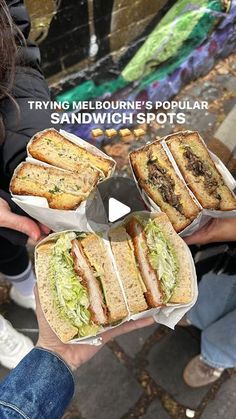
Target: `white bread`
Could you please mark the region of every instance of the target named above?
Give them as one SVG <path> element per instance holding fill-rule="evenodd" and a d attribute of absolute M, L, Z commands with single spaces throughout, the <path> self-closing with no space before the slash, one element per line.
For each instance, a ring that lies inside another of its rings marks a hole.
<path fill-rule="evenodd" d="M 151 144 L 132 152 L 130 155 L 130 161 L 139 185 L 156 204 L 160 207 L 161 211 L 165 212 L 169 218 L 177 232 L 181 231 L 191 223 L 196 218 L 200 211 L 190 195 L 188 190 L 182 181 L 177 175 L 166 153 L 161 144 L 157 140 Z M 154 167 L 153 164 L 149 164 L 150 158 L 161 170 L 165 171 L 165 175 L 160 175 L 160 180 L 150 182 L 149 171 L 151 166 Z M 178 210 L 178 205 L 174 206 L 171 199 L 169 199 L 169 194 L 165 192 L 165 184 L 173 183 L 168 189 L 172 188 L 172 196 L 177 197 L 181 210 Z M 163 182 L 163 179 L 167 179 L 167 182 Z"/>
<path fill-rule="evenodd" d="M 198 132 L 183 131 L 169 136 L 167 138 L 167 144 L 188 186 L 193 192 L 204 209 L 226 210 L 236 210 L 236 199 L 230 190 L 224 182 L 223 178 L 217 169 L 213 161 Z M 185 153 L 189 150 L 192 154 L 194 159 L 189 160 Z"/>
<path fill-rule="evenodd" d="M 82 201 L 86 200 L 89 195 L 99 180 L 99 172 L 90 167 L 85 173 L 77 173 L 77 174 L 61 170 L 54 167 L 48 167 L 27 162 L 26 162 L 21 164 L 21 165 L 13 177 L 10 186 L 11 192 L 16 195 L 28 195 L 45 197 L 47 200 L 50 208 L 65 210 L 71 210 L 77 208 Z"/>
<path fill-rule="evenodd" d="M 114 165 L 114 162 L 107 158 L 96 155 L 86 149 L 71 142 L 53 128 L 37 133 L 28 147 L 28 150 L 31 156 L 41 161 L 46 162 L 54 166 L 80 173 L 81 171 L 86 171 L 88 167 L 93 167 L 101 170 L 105 176 L 109 175 Z"/>

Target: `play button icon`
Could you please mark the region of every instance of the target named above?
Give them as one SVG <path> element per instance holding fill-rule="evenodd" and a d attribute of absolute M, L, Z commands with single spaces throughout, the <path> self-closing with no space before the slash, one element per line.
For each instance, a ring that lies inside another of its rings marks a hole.
<path fill-rule="evenodd" d="M 86 221 L 87 219 L 87 225 L 91 231 L 106 231 L 118 222 L 122 222 L 123 218 L 129 214 L 138 211 L 147 211 L 145 204 L 138 190 L 134 180 L 132 178 L 122 177 L 112 177 L 100 183 L 97 188 L 96 194 L 87 200 L 85 211 Z"/>
<path fill-rule="evenodd" d="M 131 208 L 123 203 L 114 198 L 109 198 L 108 205 L 108 218 L 109 222 L 113 222 L 118 220 L 124 216 L 131 212 Z"/>

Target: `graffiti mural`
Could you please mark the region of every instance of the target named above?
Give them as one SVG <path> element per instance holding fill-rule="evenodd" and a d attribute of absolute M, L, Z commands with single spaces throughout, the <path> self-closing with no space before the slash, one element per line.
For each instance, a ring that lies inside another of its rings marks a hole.
<path fill-rule="evenodd" d="M 138 0 L 130 2 L 126 0 L 71 0 L 68 5 L 66 0 L 56 1 L 45 1 L 45 10 L 36 7 L 37 1 L 26 0 L 30 8 L 34 7 L 33 20 L 34 37 L 39 39 L 43 66 L 46 75 L 53 84 L 52 89 L 58 100 L 72 101 L 101 99 L 150 100 L 166 100 L 174 96 L 187 83 L 193 79 L 208 72 L 219 58 L 230 54 L 235 48 L 236 0 L 229 1 L 215 0 L 170 0 L 150 1 Z M 94 126 L 81 126 L 66 126 L 69 130 L 89 139 L 90 131 Z M 39 33 L 44 24 L 45 29 L 40 39 Z M 37 22 L 34 18 L 37 10 Z M 40 25 L 39 11 L 42 19 Z"/>

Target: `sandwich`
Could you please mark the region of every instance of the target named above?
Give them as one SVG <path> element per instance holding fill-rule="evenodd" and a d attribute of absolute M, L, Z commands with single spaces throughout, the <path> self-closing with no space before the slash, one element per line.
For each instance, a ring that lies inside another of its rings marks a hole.
<path fill-rule="evenodd" d="M 127 316 L 145 311 L 150 308 L 161 307 L 167 304 L 186 304 L 192 300 L 191 266 L 187 246 L 174 230 L 166 215 L 161 213 L 156 215 L 152 218 L 147 218 L 140 214 L 136 213 L 127 218 L 122 224 L 108 231 L 108 241 L 95 233 L 64 232 L 52 235 L 45 241 L 37 246 L 36 251 L 35 263 L 39 295 L 43 311 L 48 322 L 57 335 L 63 342 L 67 342 L 74 338 L 82 338 L 96 335 L 110 325 L 116 325 Z"/>
<path fill-rule="evenodd" d="M 128 221 L 121 226 L 110 230 L 109 234 L 111 247 L 119 274 L 123 283 L 128 303 L 128 306 L 132 308 L 132 299 L 142 307 L 145 309 L 145 304 L 142 298 L 143 293 L 148 308 L 164 306 L 168 303 L 177 304 L 184 304 L 188 303 L 192 300 L 191 269 L 185 243 L 176 233 L 166 215 L 161 213 L 152 218 L 146 218 L 140 215 L 134 215 L 128 218 Z"/>
<path fill-rule="evenodd" d="M 10 183 L 10 189 L 13 194 L 18 195 L 26 195 L 43 197 L 47 199 L 50 208 L 64 210 L 71 210 L 75 209 L 80 205 L 82 201 L 86 200 L 100 179 L 100 172 L 92 167 L 88 167 L 85 172 L 78 173 L 74 173 L 53 167 L 24 162 L 17 169 Z"/>
<path fill-rule="evenodd" d="M 128 313 L 122 290 L 114 270 L 112 261 L 104 243 L 98 234 L 81 234 L 73 232 L 59 234 L 54 238 L 38 246 L 36 250 L 36 272 L 40 302 L 46 319 L 61 341 L 67 342 L 76 337 L 95 336 L 105 325 L 114 324 L 126 317 Z"/>
<path fill-rule="evenodd" d="M 217 169 L 209 153 L 198 132 L 184 131 L 171 135 L 167 137 L 167 144 L 188 186 L 192 191 L 204 209 L 221 210 L 223 211 L 236 210 L 236 198 L 225 183 L 223 178 Z"/>
<path fill-rule="evenodd" d="M 28 151 L 32 157 L 36 159 L 66 170 L 70 170 L 78 173 L 85 172 L 92 167 L 100 171 L 104 178 L 109 176 L 113 168 L 115 163 L 110 159 L 97 155 L 83 147 L 80 146 L 70 141 L 57 131 L 54 129 L 49 129 L 38 133 L 34 136 L 32 141 L 28 144 Z"/>
<path fill-rule="evenodd" d="M 167 214 L 174 227 L 177 232 L 181 231 L 189 225 L 196 218 L 200 211 L 200 209 L 193 199 L 184 183 L 176 173 L 174 168 L 160 142 L 156 141 L 151 144 L 130 153 L 130 161 L 135 175 L 139 185 L 161 210 Z"/>

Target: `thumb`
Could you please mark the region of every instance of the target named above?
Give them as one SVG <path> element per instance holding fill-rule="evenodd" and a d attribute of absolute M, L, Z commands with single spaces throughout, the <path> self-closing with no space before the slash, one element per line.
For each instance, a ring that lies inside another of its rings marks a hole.
<path fill-rule="evenodd" d="M 40 237 L 41 234 L 40 229 L 36 222 L 25 216 L 21 216 L 10 212 L 7 215 L 7 222 L 5 223 L 5 227 L 18 231 L 25 234 L 29 237 L 34 241 L 37 241 Z"/>

